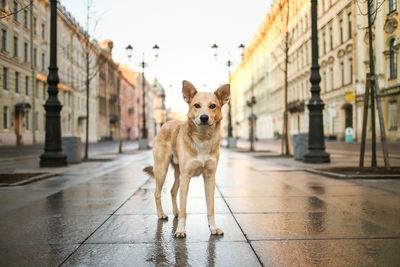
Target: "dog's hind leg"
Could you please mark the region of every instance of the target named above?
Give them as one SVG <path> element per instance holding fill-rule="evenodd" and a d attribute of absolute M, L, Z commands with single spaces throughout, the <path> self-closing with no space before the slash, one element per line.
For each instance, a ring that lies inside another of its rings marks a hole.
<path fill-rule="evenodd" d="M 164 154 L 164 155 L 161 156 L 157 158 L 155 156 L 154 175 L 154 176 L 156 180 L 156 186 L 155 193 L 154 193 L 157 210 L 157 214 L 159 219 L 167 219 L 168 217 L 164 212 L 162 207 L 161 200 L 161 192 L 166 176 L 168 170 L 169 162 L 168 156 Z"/>
<path fill-rule="evenodd" d="M 178 217 L 179 209 L 178 211 L 177 200 L 177 194 L 179 187 L 179 180 L 180 174 L 179 165 L 175 164 L 173 165 L 174 169 L 174 176 L 175 178 L 173 186 L 171 190 L 172 203 L 173 209 L 173 213 L 175 217 Z"/>

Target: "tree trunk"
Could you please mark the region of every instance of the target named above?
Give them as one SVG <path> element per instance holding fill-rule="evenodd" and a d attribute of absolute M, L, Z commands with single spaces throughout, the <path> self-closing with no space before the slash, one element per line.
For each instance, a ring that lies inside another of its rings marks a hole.
<path fill-rule="evenodd" d="M 90 84 L 90 67 L 89 54 L 89 50 L 86 53 L 86 127 L 85 146 L 84 159 L 87 160 L 88 158 L 89 134 L 89 116 L 90 112 L 89 107 Z M 87 49 L 89 49 L 90 48 L 88 46 Z"/>
<path fill-rule="evenodd" d="M 380 129 L 382 147 L 384 159 L 385 168 L 388 170 L 390 169 L 389 157 L 386 142 L 386 137 L 384 121 L 383 116 L 381 101 L 380 92 L 378 81 L 376 78 L 375 82 L 376 98 L 378 113 L 378 114 Z"/>
<path fill-rule="evenodd" d="M 372 26 L 373 22 L 371 17 L 372 15 L 372 6 L 374 1 L 372 0 L 368 0 L 367 3 L 368 28 L 369 48 L 369 60 L 370 74 L 370 78 L 371 100 L 371 122 L 372 138 L 371 142 L 372 146 L 371 151 L 372 151 L 371 160 L 371 167 L 377 167 L 376 158 L 376 143 L 375 120 L 375 98 L 374 94 L 375 82 L 374 56 L 373 49 Z"/>
<path fill-rule="evenodd" d="M 284 123 L 285 133 L 284 137 L 285 147 L 285 155 L 289 155 L 288 133 L 288 111 L 287 107 L 288 97 L 288 73 L 289 53 L 289 44 L 288 35 L 288 31 L 285 36 L 285 70 L 284 75 L 285 80 L 284 97 Z"/>
<path fill-rule="evenodd" d="M 368 116 L 369 98 L 370 77 L 370 76 L 369 72 L 367 75 L 366 82 L 364 97 L 364 107 L 362 125 L 362 134 L 361 138 L 360 155 L 359 167 L 361 168 L 364 167 L 364 156 L 365 150 L 366 136 L 366 132 Z"/>

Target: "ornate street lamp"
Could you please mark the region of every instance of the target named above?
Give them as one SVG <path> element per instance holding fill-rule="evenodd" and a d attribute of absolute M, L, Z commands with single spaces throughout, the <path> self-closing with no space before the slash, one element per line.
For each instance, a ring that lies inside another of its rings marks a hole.
<path fill-rule="evenodd" d="M 308 145 L 308 151 L 304 155 L 304 162 L 311 163 L 323 163 L 330 162 L 330 155 L 325 152 L 324 134 L 323 127 L 323 115 L 322 111 L 324 108 L 324 104 L 320 96 L 320 92 L 321 90 L 319 84 L 321 80 L 319 72 L 318 56 L 317 23 L 317 0 L 311 0 L 311 21 L 312 53 L 312 61 L 310 81 L 311 83 L 311 98 L 308 104 L 309 114 L 309 122 Z"/>
<path fill-rule="evenodd" d="M 227 147 L 230 148 L 236 148 L 236 140 L 233 136 L 232 117 L 231 109 L 232 95 L 231 93 L 231 97 L 228 103 L 228 143 Z M 228 51 L 228 62 L 227 60 L 226 65 L 228 68 L 228 82 L 230 85 L 231 71 L 231 67 L 233 63 L 230 59 L 230 54 Z M 214 57 L 217 58 L 218 52 L 218 45 L 214 43 L 211 47 L 214 51 Z M 243 50 L 244 46 L 245 45 L 241 44 L 237 47 Z"/>
<path fill-rule="evenodd" d="M 146 126 L 146 100 L 145 79 L 145 69 L 148 65 L 144 60 L 144 53 L 142 53 L 142 61 L 140 62 L 140 66 L 142 69 L 142 89 L 143 93 L 142 110 L 142 120 L 143 124 L 142 131 L 142 137 L 139 141 L 139 149 L 142 150 L 148 149 L 148 130 Z M 126 48 L 127 55 L 130 61 L 132 56 L 133 48 L 130 44 Z M 157 61 L 159 55 L 158 53 L 160 48 L 157 44 L 153 46 L 154 55 Z"/>
<path fill-rule="evenodd" d="M 40 167 L 58 167 L 67 165 L 67 157 L 63 154 L 61 136 L 61 132 L 60 113 L 62 106 L 57 97 L 58 93 L 58 86 L 59 80 L 57 62 L 57 0 L 51 0 L 50 3 L 51 12 L 50 23 L 50 58 L 49 73 L 47 78 L 48 88 L 48 98 L 44 106 L 46 113 L 46 122 L 45 145 L 44 149 L 45 151 L 40 157 Z"/>
<path fill-rule="evenodd" d="M 255 122 L 257 118 L 253 111 L 253 107 L 256 103 L 256 99 L 252 94 L 251 99 L 252 100 L 246 100 L 248 101 L 246 103 L 249 108 L 250 106 L 251 112 L 248 118 L 250 122 L 250 151 L 254 151 L 255 130 Z M 252 88 L 253 90 L 253 86 L 252 84 Z M 252 89 L 252 93 L 253 95 L 253 91 Z"/>

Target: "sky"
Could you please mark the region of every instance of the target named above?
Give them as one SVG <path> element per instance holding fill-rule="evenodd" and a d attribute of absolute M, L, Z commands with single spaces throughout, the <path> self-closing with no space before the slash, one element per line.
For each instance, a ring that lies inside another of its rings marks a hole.
<path fill-rule="evenodd" d="M 228 70 L 226 63 L 229 54 L 232 62 L 238 64 L 240 60 L 241 51 L 238 47 L 242 42 L 246 47 L 267 13 L 272 0 L 203 0 L 199 1 L 189 0 L 99 0 L 92 0 L 91 22 L 98 21 L 95 31 L 93 30 L 95 23 L 91 23 L 89 34 L 100 42 L 106 39 L 110 39 L 114 42 L 113 55 L 114 62 L 127 63 L 137 71 L 142 71 L 138 66 L 142 59 L 142 52 L 145 56 L 145 62 L 149 63 L 145 70 L 146 78 L 151 81 L 156 77 L 166 90 L 166 105 L 176 111 L 184 111 L 185 105 L 181 95 L 182 80 L 188 80 L 200 91 L 214 91 L 221 85 L 228 82 Z M 62 0 L 60 1 L 82 26 L 86 25 L 86 0 Z M 133 48 L 133 55 L 130 63 L 125 48 L 129 43 Z M 156 62 L 152 48 L 156 44 L 160 47 L 158 60 Z M 210 47 L 215 43 L 219 46 L 217 59 L 213 56 L 214 52 Z"/>

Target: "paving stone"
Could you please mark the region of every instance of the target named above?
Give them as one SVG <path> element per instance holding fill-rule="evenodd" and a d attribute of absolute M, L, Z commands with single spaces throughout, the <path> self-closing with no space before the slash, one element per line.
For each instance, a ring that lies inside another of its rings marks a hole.
<path fill-rule="evenodd" d="M 398 266 L 400 259 L 400 255 L 399 251 L 400 245 L 400 239 L 343 239 L 341 240 L 291 240 L 269 241 L 257 241 L 251 242 L 257 254 L 265 266 Z"/>
<path fill-rule="evenodd" d="M 235 214 L 239 224 L 250 240 L 281 239 L 309 239 L 332 238 L 371 238 L 394 237 L 400 237 L 400 235 L 368 221 L 362 219 L 348 212 L 332 211 L 330 212 L 308 212 L 286 213 L 252 214 Z"/>
<path fill-rule="evenodd" d="M 178 219 L 173 219 L 171 215 L 167 221 L 159 220 L 156 215 L 114 215 L 93 235 L 88 239 L 87 243 L 124 243 L 153 242 L 160 240 L 163 242 L 171 242 L 177 238 L 173 236 L 176 230 Z M 229 214 L 216 214 L 215 218 L 217 226 L 221 228 L 225 234 L 221 237 L 211 235 L 208 226 L 206 214 L 188 214 L 186 224 L 187 242 L 206 241 L 210 239 L 217 238 L 221 241 L 245 241 L 244 237 L 233 217 Z"/>
<path fill-rule="evenodd" d="M 80 244 L 72 244 L 70 245 L 0 245 L 0 265 L 3 266 L 14 267 L 21 266 L 57 266 L 63 262 Z"/>
<path fill-rule="evenodd" d="M 65 266 L 74 266 L 78 265 L 82 266 L 224 266 L 228 267 L 233 266 L 260 266 L 259 262 L 247 242 L 220 242 L 217 240 L 211 240 L 204 242 L 191 243 L 184 240 L 178 240 L 178 242 L 165 243 L 165 242 L 146 244 L 85 244 L 66 262 Z"/>

